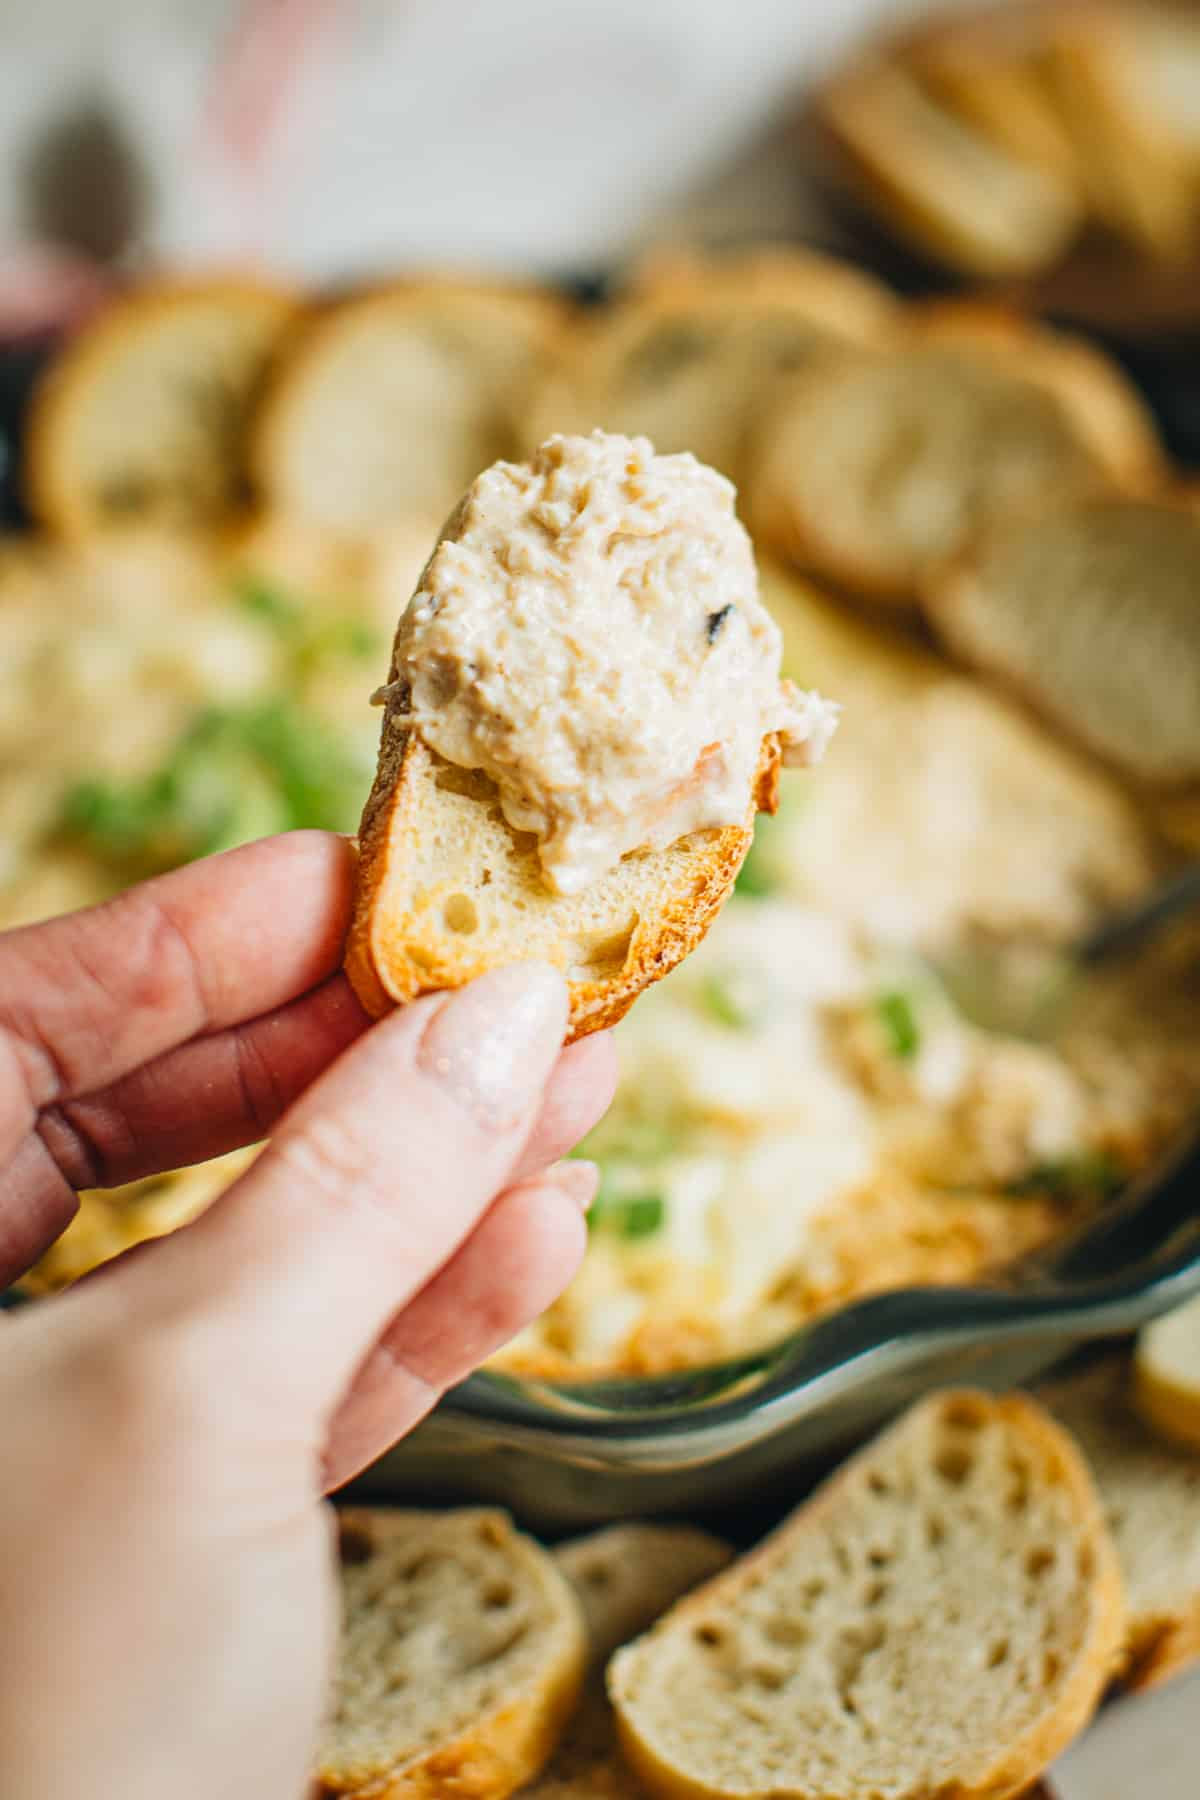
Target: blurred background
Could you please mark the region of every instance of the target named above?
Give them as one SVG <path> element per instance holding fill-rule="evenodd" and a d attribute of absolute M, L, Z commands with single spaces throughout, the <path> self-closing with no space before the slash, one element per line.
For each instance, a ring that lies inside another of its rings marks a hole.
<path fill-rule="evenodd" d="M 621 1027 L 627 1081 L 597 1151 L 607 1179 L 583 1276 L 513 1356 L 538 1369 L 660 1369 L 757 1344 L 817 1311 L 888 1282 L 966 1278 L 1038 1245 L 1103 1203 L 1192 1117 L 1200 1091 L 1200 1023 L 1193 938 L 1099 981 L 1053 1042 L 971 1016 L 932 971 L 986 943 L 1056 953 L 1200 850 L 1200 17 L 1168 0 L 1021 0 L 928 9 L 899 0 L 611 0 L 601 9 L 547 0 L 131 0 L 6 2 L 0 153 L 0 926 L 43 918 L 200 855 L 291 825 L 355 830 L 374 762 L 377 720 L 369 705 L 394 627 L 443 517 L 480 468 L 565 429 L 645 432 L 660 451 L 692 450 L 734 479 L 793 676 L 845 702 L 836 750 L 789 809 L 761 829 L 737 896 L 708 945 Z M 230 1161 L 92 1197 L 32 1281 L 50 1286 L 207 1203 L 238 1164 Z"/>

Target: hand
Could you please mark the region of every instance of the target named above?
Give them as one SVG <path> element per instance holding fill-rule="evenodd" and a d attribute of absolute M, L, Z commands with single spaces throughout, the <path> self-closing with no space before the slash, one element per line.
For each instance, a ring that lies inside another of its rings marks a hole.
<path fill-rule="evenodd" d="M 298 833 L 199 863 L 89 912 L 0 937 L 0 1283 L 24 1268 L 69 1220 L 77 1186 L 119 1182 L 273 1135 L 253 1167 L 194 1225 L 122 1257 L 64 1294 L 0 1323 L 0 1405 L 6 1462 L 0 1493 L 0 1793 L 85 1800 L 298 1800 L 306 1786 L 337 1627 L 330 1512 L 320 1499 L 411 1428 L 445 1390 L 551 1303 L 579 1263 L 595 1170 L 557 1160 L 607 1106 L 614 1076 L 610 1043 L 597 1037 L 562 1052 L 567 1002 L 561 977 L 537 965 L 500 971 L 453 996 L 424 999 L 371 1028 L 338 968 L 350 905 L 350 852 L 339 839 Z"/>

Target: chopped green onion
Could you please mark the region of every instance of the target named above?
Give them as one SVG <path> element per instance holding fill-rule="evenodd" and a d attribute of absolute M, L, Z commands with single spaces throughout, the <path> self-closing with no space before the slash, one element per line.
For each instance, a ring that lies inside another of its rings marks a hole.
<path fill-rule="evenodd" d="M 1117 1194 L 1129 1179 L 1129 1171 L 1117 1158 L 1103 1150 L 1082 1152 L 1078 1155 L 1034 1163 L 1025 1174 L 1009 1184 L 1005 1190 L 1011 1197 L 1047 1196 L 1053 1199 L 1069 1201 L 1092 1196 L 1106 1200 Z"/>
<path fill-rule="evenodd" d="M 622 1204 L 618 1214 L 618 1224 L 621 1235 L 627 1239 L 634 1240 L 652 1235 L 661 1229 L 665 1219 L 666 1205 L 664 1198 L 658 1194 L 644 1194 L 630 1199 Z"/>
<path fill-rule="evenodd" d="M 747 992 L 748 982 L 734 975 L 713 973 L 706 978 L 699 992 L 705 1009 L 716 1022 L 730 1029 L 746 1030 L 756 1022 L 759 1010 L 752 1004 L 752 996 Z"/>
<path fill-rule="evenodd" d="M 234 588 L 236 601 L 249 614 L 269 627 L 290 650 L 296 673 L 302 677 L 334 659 L 366 660 L 380 649 L 379 636 L 368 621 L 352 613 L 330 611 L 251 573 L 239 577 Z"/>
<path fill-rule="evenodd" d="M 920 1032 L 911 998 L 901 991 L 893 990 L 878 995 L 875 1002 L 877 1015 L 886 1033 L 891 1054 L 899 1060 L 908 1061 L 916 1056 L 920 1047 Z"/>
<path fill-rule="evenodd" d="M 284 695 L 237 705 L 206 707 L 196 714 L 157 770 L 132 781 L 88 781 L 77 784 L 63 797 L 60 830 L 131 880 L 140 878 L 276 831 L 305 828 L 347 829 L 356 818 L 369 772 L 325 720 Z"/>

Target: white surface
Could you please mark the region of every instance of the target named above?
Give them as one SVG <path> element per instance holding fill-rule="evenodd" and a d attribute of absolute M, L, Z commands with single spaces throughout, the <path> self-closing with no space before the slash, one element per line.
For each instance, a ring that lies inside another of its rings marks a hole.
<path fill-rule="evenodd" d="M 291 127 L 275 141 L 275 167 L 253 223 L 256 246 L 269 261 L 323 277 L 419 259 L 547 268 L 596 263 L 640 239 L 697 184 L 703 187 L 764 131 L 791 94 L 870 24 L 911 10 L 911 0 L 563 0 L 343 0 L 316 67 L 304 81 Z M 151 244 L 164 254 L 190 259 L 239 253 L 246 227 L 196 151 L 200 105 L 240 7 L 228 0 L 0 0 L 6 54 L 0 61 L 0 244 L 23 232 L 20 168 L 29 146 L 57 113 L 89 91 L 105 97 L 155 180 Z M 786 226 L 794 201 L 778 172 L 756 182 L 752 174 L 725 202 Z"/>
<path fill-rule="evenodd" d="M 1054 1800 L 1196 1800 L 1200 1792 L 1200 1674 L 1186 1676 L 1156 1692 L 1120 1701 L 1107 1710 L 1053 1772 L 1050 1785 Z"/>

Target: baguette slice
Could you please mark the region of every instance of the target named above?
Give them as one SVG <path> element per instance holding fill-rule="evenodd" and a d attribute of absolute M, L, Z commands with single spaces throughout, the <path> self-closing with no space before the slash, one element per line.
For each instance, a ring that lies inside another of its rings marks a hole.
<path fill-rule="evenodd" d="M 1038 65 L 1042 35 L 1035 17 L 1006 6 L 1001 17 L 935 24 L 901 53 L 901 59 L 933 99 L 1019 160 L 1045 170 L 1082 197 L 1077 155 L 1070 136 L 1059 117 Z"/>
<path fill-rule="evenodd" d="M 619 1753 L 612 1712 L 604 1690 L 603 1667 L 616 1647 L 647 1627 L 674 1601 L 728 1564 L 733 1554 L 728 1546 L 694 1527 L 635 1524 L 618 1525 L 560 1546 L 553 1556 L 576 1590 L 584 1612 L 589 1641 L 590 1675 L 583 1699 L 541 1776 L 524 1792 L 523 1800 L 640 1800 L 641 1791 Z"/>
<path fill-rule="evenodd" d="M 1139 1340 L 1135 1362 L 1137 1400 L 1140 1410 L 1162 1436 L 1195 1452 L 1200 1451 L 1200 1302 L 1193 1301 L 1144 1328 Z"/>
<path fill-rule="evenodd" d="M 702 939 L 728 897 L 752 840 L 755 811 L 776 809 L 780 765 L 777 740 L 767 738 L 744 825 L 696 833 L 661 851 L 635 852 L 574 897 L 556 897 L 544 886 L 534 836 L 514 831 L 501 814 L 493 784 L 484 776 L 449 765 L 406 729 L 405 716 L 393 700 L 385 713 L 378 773 L 362 819 L 356 906 L 344 962 L 362 1006 L 375 1017 L 424 993 L 462 986 L 494 967 L 512 961 L 545 960 L 564 970 L 570 995 L 569 1042 L 618 1022 L 644 988 L 665 975 Z"/>
<path fill-rule="evenodd" d="M 53 530 L 73 537 L 113 524 L 149 520 L 177 523 L 217 521 L 240 501 L 245 474 L 243 433 L 253 399 L 284 336 L 299 316 L 300 302 L 288 292 L 244 279 L 149 284 L 110 305 L 58 357 L 36 393 L 28 429 L 27 494 L 31 510 Z"/>
<path fill-rule="evenodd" d="M 340 1514 L 340 1555 L 344 1614 L 332 1716 L 317 1760 L 317 1797 L 371 1796 L 371 1800 L 427 1800 L 450 1794 L 469 1800 L 502 1800 L 543 1767 L 579 1694 L 585 1663 L 585 1638 L 580 1609 L 572 1589 L 548 1555 L 496 1511 L 466 1510 L 446 1513 L 349 1511 Z"/>
<path fill-rule="evenodd" d="M 678 1598 L 725 1567 L 733 1555 L 727 1543 L 696 1527 L 640 1523 L 618 1524 L 560 1545 L 553 1553 L 556 1562 L 576 1590 L 582 1606 L 593 1665 L 603 1666 L 617 1648 L 648 1628 Z"/>
<path fill-rule="evenodd" d="M 909 322 L 919 337 L 989 356 L 1053 395 L 1116 484 L 1128 492 L 1164 486 L 1170 477 L 1169 465 L 1152 412 L 1139 391 L 1111 356 L 1078 336 L 1046 326 L 1005 307 L 978 300 L 932 302 L 912 309 Z"/>
<path fill-rule="evenodd" d="M 261 490 L 272 508 L 335 530 L 356 532 L 384 525 L 397 515 L 433 513 L 443 518 L 479 469 L 516 451 L 517 415 L 568 314 L 563 302 L 539 290 L 431 278 L 393 285 L 343 303 L 318 318 L 282 364 L 255 418 L 250 454 Z"/>
<path fill-rule="evenodd" d="M 1050 70 L 1064 118 L 1075 139 L 1082 165 L 1089 169 L 1098 216 L 1135 247 L 1168 261 L 1184 258 L 1197 241 L 1197 174 L 1200 145 L 1200 31 L 1184 10 L 1153 6 L 1108 6 L 1080 10 L 1064 9 L 1051 32 Z"/>
<path fill-rule="evenodd" d="M 1122 499 L 1080 499 L 992 535 L 929 586 L 925 597 L 928 613 L 947 645 L 966 660 L 1004 680 L 1054 723 L 1147 787 L 1180 788 L 1200 781 L 1200 518 L 1186 505 Z"/>
<path fill-rule="evenodd" d="M 909 340 L 885 351 L 831 353 L 795 379 L 763 423 L 750 488 L 750 523 L 764 543 L 826 579 L 879 599 L 911 605 L 922 582 L 982 529 L 1053 498 L 1108 485 L 1100 461 L 1057 399 L 1001 361 L 962 344 Z"/>
<path fill-rule="evenodd" d="M 678 1800 L 731 1800 L 769 1794 L 779 1800 L 946 1800 L 1006 1800 L 1028 1788 L 1084 1726 L 1104 1690 L 1122 1641 L 1124 1618 L 1117 1560 L 1085 1462 L 1065 1432 L 1028 1399 L 945 1393 L 923 1402 L 842 1470 L 758 1550 L 691 1596 L 610 1665 L 609 1685 L 625 1755 L 650 1792 Z"/>
<path fill-rule="evenodd" d="M 993 278 L 1033 274 L 1059 259 L 1083 224 L 1083 208 L 1074 184 L 1051 169 L 1017 157 L 939 103 L 897 62 L 874 58 L 834 80 L 821 99 L 821 123 L 853 188 L 886 227 L 912 241 L 939 263 L 972 275 Z"/>
<path fill-rule="evenodd" d="M 1139 1420 L 1132 1404 L 1132 1386 L 1127 1358 L 1115 1355 L 1038 1390 L 1043 1403 L 1075 1437 L 1090 1464 L 1122 1566 L 1129 1611 L 1124 1684 L 1138 1690 L 1166 1681 L 1200 1656 L 1200 1454 L 1166 1444 Z M 1200 1400 L 1200 1355 L 1194 1355 L 1190 1366 Z"/>
<path fill-rule="evenodd" d="M 622 298 L 564 341 L 562 359 L 532 398 L 525 432 L 531 447 L 555 432 L 589 431 L 594 427 L 650 437 L 660 454 L 688 450 L 738 483 L 742 481 L 749 433 L 780 378 L 832 343 L 874 344 L 887 338 L 899 313 L 895 300 L 879 283 L 856 269 L 813 251 L 768 251 L 701 262 L 678 254 L 658 257 L 636 270 Z"/>

